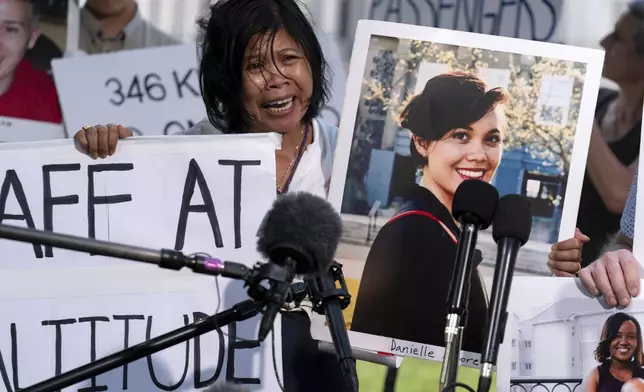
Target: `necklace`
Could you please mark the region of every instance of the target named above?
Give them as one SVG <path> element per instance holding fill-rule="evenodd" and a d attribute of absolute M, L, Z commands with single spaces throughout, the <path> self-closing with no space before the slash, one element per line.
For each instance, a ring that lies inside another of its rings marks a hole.
<path fill-rule="evenodd" d="M 288 189 L 294 173 L 301 158 L 307 141 L 308 140 L 309 128 L 308 124 L 304 126 L 301 132 L 302 136 L 302 140 L 298 146 L 296 146 L 296 153 L 294 157 L 280 179 L 276 184 L 278 194 L 285 193 Z M 284 179 L 287 175 L 288 173 L 288 177 L 285 182 Z M 284 185 L 280 186 L 283 181 Z"/>

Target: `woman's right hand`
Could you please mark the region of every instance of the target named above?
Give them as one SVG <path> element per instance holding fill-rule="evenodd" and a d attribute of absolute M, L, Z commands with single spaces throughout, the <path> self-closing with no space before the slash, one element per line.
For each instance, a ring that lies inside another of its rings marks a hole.
<path fill-rule="evenodd" d="M 114 154 L 118 140 L 132 136 L 132 131 L 120 125 L 109 124 L 105 125 L 88 126 L 84 127 L 74 135 L 74 139 L 78 141 L 84 151 L 93 159 L 106 157 Z"/>

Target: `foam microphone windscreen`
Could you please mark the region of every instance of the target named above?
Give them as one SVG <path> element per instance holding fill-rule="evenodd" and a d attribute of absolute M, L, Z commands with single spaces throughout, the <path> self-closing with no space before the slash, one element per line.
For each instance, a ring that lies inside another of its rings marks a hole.
<path fill-rule="evenodd" d="M 287 256 L 295 259 L 295 273 L 302 275 L 318 275 L 327 271 L 335 255 L 342 232 L 342 222 L 340 216 L 330 204 L 324 199 L 309 193 L 297 192 L 283 195 L 278 197 L 264 219 L 259 229 L 257 247 L 258 251 L 271 260 L 278 263 Z"/>
<path fill-rule="evenodd" d="M 474 216 L 478 222 L 467 222 L 470 223 L 477 223 L 482 231 L 489 227 L 493 220 L 499 198 L 498 190 L 492 185 L 484 181 L 471 179 L 462 182 L 458 187 L 455 193 L 452 205 L 452 214 L 455 219 L 460 221 L 462 217 L 469 217 Z"/>
<path fill-rule="evenodd" d="M 225 383 L 218 383 L 220 384 L 215 384 L 206 389 L 205 388 L 205 392 L 249 392 L 251 391 L 247 388 L 237 384 Z"/>
<path fill-rule="evenodd" d="M 493 233 L 493 237 L 496 243 L 503 237 L 509 237 L 519 239 L 523 245 L 527 242 L 530 236 L 532 224 L 532 214 L 530 201 L 524 196 L 513 194 L 509 194 L 502 197 L 499 201 L 494 219 Z"/>

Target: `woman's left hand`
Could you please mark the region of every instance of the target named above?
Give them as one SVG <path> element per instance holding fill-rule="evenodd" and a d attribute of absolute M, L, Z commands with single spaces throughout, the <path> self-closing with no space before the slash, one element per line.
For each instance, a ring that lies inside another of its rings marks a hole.
<path fill-rule="evenodd" d="M 575 277 L 577 273 L 581 270 L 581 249 L 584 243 L 588 242 L 590 238 L 582 233 L 579 229 L 576 229 L 574 237 L 557 243 L 553 245 L 552 250 L 548 256 L 548 266 L 553 274 L 558 277 Z"/>

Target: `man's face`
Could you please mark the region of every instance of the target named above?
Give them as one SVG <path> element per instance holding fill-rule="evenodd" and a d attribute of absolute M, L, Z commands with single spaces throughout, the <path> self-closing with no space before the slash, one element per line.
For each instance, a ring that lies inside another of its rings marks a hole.
<path fill-rule="evenodd" d="M 0 0 L 0 80 L 12 75 L 17 65 L 23 58 L 26 51 L 34 46 L 40 32 L 36 27 L 32 18 L 32 11 L 31 6 L 27 1 L 21 0 Z"/>
<path fill-rule="evenodd" d="M 87 6 L 96 16 L 101 18 L 114 16 L 118 15 L 122 13 L 130 7 L 136 0 L 87 0 Z"/>

